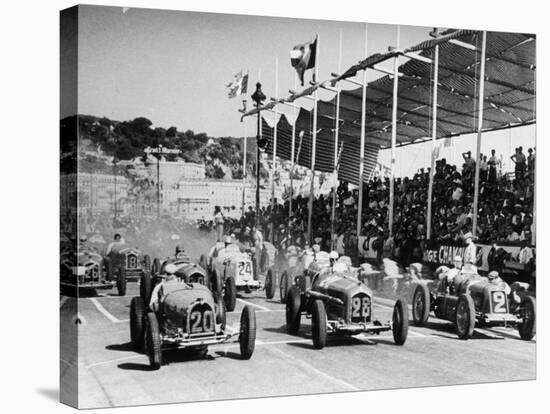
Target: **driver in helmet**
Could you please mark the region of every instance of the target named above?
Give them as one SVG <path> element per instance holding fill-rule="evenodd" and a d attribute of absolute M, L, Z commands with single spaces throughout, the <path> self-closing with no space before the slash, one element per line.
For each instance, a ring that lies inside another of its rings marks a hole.
<path fill-rule="evenodd" d="M 79 249 L 87 249 L 88 247 L 88 239 L 86 235 L 82 235 L 79 240 Z"/>
<path fill-rule="evenodd" d="M 162 299 L 164 295 L 164 287 L 168 284 L 180 282 L 179 278 L 176 274 L 177 268 L 175 264 L 169 263 L 164 268 L 164 272 L 158 275 L 162 280 L 158 283 L 157 283 L 152 292 L 150 301 L 149 306 L 154 312 L 158 311 L 159 304 Z"/>
<path fill-rule="evenodd" d="M 445 275 L 446 279 L 446 289 L 453 293 L 455 287 L 456 287 L 462 278 L 459 275 L 462 269 L 463 262 L 462 257 L 457 255 L 453 260 L 453 267 L 447 271 Z"/>
<path fill-rule="evenodd" d="M 333 250 L 329 254 L 329 258 L 331 269 L 334 266 L 339 257 L 339 253 Z"/>
<path fill-rule="evenodd" d="M 175 248 L 175 258 L 179 260 L 186 260 L 190 261 L 190 259 L 183 247 L 183 246 L 178 244 Z"/>
<path fill-rule="evenodd" d="M 490 283 L 504 289 L 506 295 L 508 295 L 511 293 L 511 289 L 509 285 L 500 277 L 498 272 L 493 270 L 493 271 L 489 272 L 487 276 L 488 279 Z"/>

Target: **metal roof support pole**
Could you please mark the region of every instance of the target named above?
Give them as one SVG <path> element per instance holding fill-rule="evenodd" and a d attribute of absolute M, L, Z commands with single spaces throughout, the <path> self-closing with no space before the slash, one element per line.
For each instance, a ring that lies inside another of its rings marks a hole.
<path fill-rule="evenodd" d="M 311 166 L 311 176 L 310 193 L 308 203 L 308 214 L 307 237 L 310 245 L 313 245 L 312 230 L 311 225 L 312 221 L 313 207 L 314 187 L 315 171 L 316 146 L 317 126 L 317 115 L 318 89 L 315 89 L 314 96 L 313 121 L 312 143 Z M 317 37 L 316 48 L 315 77 L 316 82 L 318 78 L 319 56 L 320 43 L 318 34 Z"/>
<path fill-rule="evenodd" d="M 392 124 L 391 147 L 390 191 L 389 198 L 389 226 L 390 236 L 393 236 L 394 208 L 394 187 L 395 165 L 395 153 L 397 130 L 397 115 L 398 81 L 399 77 L 398 76 L 399 55 L 396 55 L 394 59 L 394 77 L 393 92 L 392 115 Z M 400 26 L 397 26 L 397 37 L 396 48 L 399 49 L 400 31 Z"/>
<path fill-rule="evenodd" d="M 433 61 L 434 67 L 433 88 L 432 109 L 432 136 L 431 159 L 431 166 L 429 178 L 428 196 L 427 217 L 426 219 L 427 223 L 427 240 L 430 240 L 432 227 L 432 209 L 433 187 L 434 176 L 435 172 L 436 150 L 437 124 L 437 111 L 438 75 L 439 53 L 439 45 L 436 44 L 434 48 L 434 57 Z"/>
<path fill-rule="evenodd" d="M 362 223 L 363 193 L 364 163 L 365 141 L 366 106 L 366 97 L 367 75 L 367 69 L 365 68 L 363 72 L 362 93 L 361 121 L 360 142 L 360 153 L 359 176 L 358 206 L 357 213 L 357 236 L 359 237 L 361 234 Z M 365 31 L 364 52 L 365 58 L 368 57 L 367 50 L 367 39 L 368 25 L 365 23 Z"/>
<path fill-rule="evenodd" d="M 474 238 L 477 236 L 477 222 L 478 212 L 479 190 L 480 163 L 479 159 L 481 148 L 481 143 L 483 122 L 484 102 L 484 89 L 485 71 L 486 49 L 486 42 L 487 32 L 483 30 L 482 35 L 481 58 L 481 64 L 479 77 L 480 81 L 479 92 L 478 115 L 477 142 L 474 188 L 473 213 L 473 222 L 472 231 Z"/>
<path fill-rule="evenodd" d="M 274 233 L 276 230 L 274 227 L 273 219 L 275 214 L 275 167 L 276 162 L 277 142 L 277 124 L 278 126 L 277 112 L 275 112 L 275 123 L 273 137 L 273 147 L 272 149 L 273 153 L 271 173 L 271 202 L 270 239 L 271 243 L 275 242 L 274 241 Z M 275 61 L 275 99 L 278 99 L 278 59 L 276 56 Z"/>
<path fill-rule="evenodd" d="M 336 246 L 334 235 L 335 235 L 336 206 L 336 202 L 338 178 L 338 171 L 339 155 L 338 153 L 339 145 L 340 103 L 340 84 L 338 84 L 338 90 L 336 96 L 335 136 L 334 149 L 334 156 L 333 185 L 332 200 L 331 223 L 331 250 L 335 250 Z M 342 52 L 342 29 L 339 30 L 339 44 L 338 67 L 339 74 L 341 70 Z"/>

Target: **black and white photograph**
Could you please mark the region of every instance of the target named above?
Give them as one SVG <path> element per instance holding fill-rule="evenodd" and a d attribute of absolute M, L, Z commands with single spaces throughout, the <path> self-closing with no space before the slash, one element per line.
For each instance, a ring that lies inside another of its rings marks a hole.
<path fill-rule="evenodd" d="M 60 79 L 59 154 L 59 232 L 60 402 L 76 408 L 99 408 L 526 381 L 537 380 L 537 239 L 542 230 L 537 223 L 537 52 L 538 34 L 470 26 L 438 27 L 436 18 L 428 25 L 370 22 L 368 13 L 350 21 L 97 5 L 78 5 L 59 11 Z"/>

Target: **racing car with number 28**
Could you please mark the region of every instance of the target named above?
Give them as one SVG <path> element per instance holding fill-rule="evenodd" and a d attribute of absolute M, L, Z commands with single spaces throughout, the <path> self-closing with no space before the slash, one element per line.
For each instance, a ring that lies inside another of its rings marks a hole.
<path fill-rule="evenodd" d="M 385 331 L 392 330 L 394 341 L 397 345 L 404 345 L 408 332 L 408 314 L 407 305 L 404 299 L 398 299 L 394 306 L 392 320 L 386 323 L 382 323 L 373 317 L 373 295 L 371 290 L 351 272 L 347 264 L 342 262 L 337 262 L 331 267 L 317 254 L 316 262 L 312 263 L 304 273 L 296 277 L 293 285 L 288 292 L 286 299 L 286 323 L 287 331 L 291 334 L 298 334 L 302 315 L 312 319 L 312 336 L 314 348 L 320 349 L 325 346 L 327 334 L 354 335 L 361 333 L 376 334 Z"/>

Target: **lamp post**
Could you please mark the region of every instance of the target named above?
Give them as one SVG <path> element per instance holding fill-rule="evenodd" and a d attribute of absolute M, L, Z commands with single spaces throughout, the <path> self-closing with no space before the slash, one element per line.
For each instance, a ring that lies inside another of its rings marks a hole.
<path fill-rule="evenodd" d="M 260 107 L 262 103 L 266 98 L 266 97 L 262 91 L 260 82 L 257 82 L 256 86 L 256 90 L 251 97 L 254 102 L 255 102 L 257 110 L 257 144 L 256 177 L 256 218 L 255 223 L 258 228 L 259 223 L 260 213 L 260 148 L 265 145 L 265 140 L 262 140 L 261 133 L 261 114 Z"/>
<path fill-rule="evenodd" d="M 156 148 L 152 148 L 148 147 L 144 149 L 145 154 L 155 154 L 157 159 L 157 183 L 156 187 L 157 193 L 157 218 L 161 217 L 160 216 L 160 198 L 161 200 L 160 193 L 160 158 L 165 154 L 180 154 L 181 151 L 177 149 L 170 149 L 166 148 L 159 144 Z"/>
<path fill-rule="evenodd" d="M 113 163 L 114 183 L 114 219 L 116 222 L 117 216 L 117 165 L 118 159 L 116 155 L 115 155 L 113 159 Z"/>

